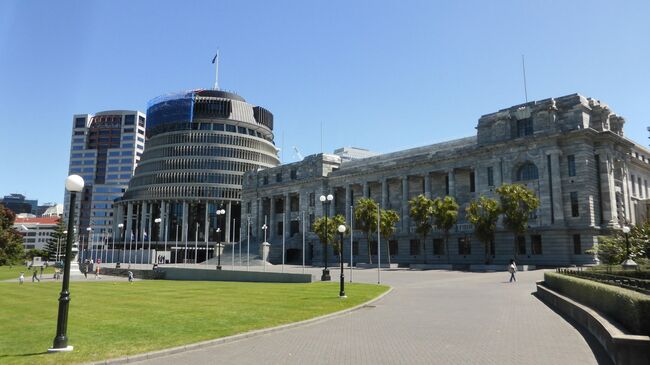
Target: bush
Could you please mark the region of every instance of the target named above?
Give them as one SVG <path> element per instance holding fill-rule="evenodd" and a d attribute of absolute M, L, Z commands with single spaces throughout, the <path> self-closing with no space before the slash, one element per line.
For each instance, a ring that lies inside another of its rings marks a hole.
<path fill-rule="evenodd" d="M 546 286 L 567 296 L 591 308 L 609 316 L 618 321 L 632 333 L 638 335 L 650 335 L 650 296 L 627 289 L 552 272 L 546 272 L 544 280 Z"/>
<path fill-rule="evenodd" d="M 601 267 L 603 268 L 597 267 L 589 268 L 586 272 L 592 272 L 600 274 L 605 274 L 625 277 L 646 280 L 650 280 L 650 271 L 646 270 L 623 270 L 618 266 L 613 266 L 609 267 Z"/>

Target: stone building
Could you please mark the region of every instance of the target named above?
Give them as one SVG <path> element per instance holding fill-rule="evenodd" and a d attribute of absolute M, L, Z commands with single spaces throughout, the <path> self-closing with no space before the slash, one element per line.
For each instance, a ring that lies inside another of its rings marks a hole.
<path fill-rule="evenodd" d="M 624 119 L 598 100 L 575 94 L 513 106 L 481 117 L 474 136 L 342 163 L 340 156 L 325 154 L 312 155 L 299 162 L 245 173 L 242 194 L 242 222 L 250 221 L 251 245 L 263 239 L 262 225 L 268 224 L 268 240 L 271 244 L 271 262 L 281 262 L 282 238 L 285 242 L 286 261 L 300 261 L 302 254 L 302 230 L 305 225 L 307 262 L 319 263 L 322 257 L 321 246 L 311 228 L 314 219 L 323 215 L 323 206 L 319 200 L 320 195 L 332 194 L 335 198 L 329 208 L 329 215 L 342 214 L 350 225 L 351 208 L 360 197 L 371 197 L 384 209 L 394 209 L 400 216 L 396 234 L 386 242 L 382 237 L 382 262 L 389 247 L 391 262 L 402 264 L 453 264 L 459 266 L 484 263 L 488 259 L 495 263 L 504 263 L 516 255 L 519 263 L 544 265 L 592 263 L 594 258 L 585 252 L 597 242 L 597 236 L 626 224 L 633 224 L 647 216 L 646 201 L 650 193 L 647 182 L 650 175 L 650 151 L 623 136 Z M 473 235 L 473 226 L 466 221 L 465 208 L 481 195 L 498 199 L 495 189 L 503 183 L 520 183 L 531 189 L 540 198 L 540 206 L 531 217 L 527 233 L 514 242 L 512 234 L 499 223 L 495 242 L 486 248 Z M 446 253 L 441 232 L 435 229 L 423 245 L 410 218 L 408 200 L 420 194 L 432 197 L 453 196 L 460 205 L 458 223 L 452 232 Z M 355 262 L 368 262 L 368 255 L 365 234 L 354 231 L 352 249 Z M 344 260 L 349 261 L 349 236 L 344 247 Z M 376 255 L 375 245 L 371 245 L 371 255 Z"/>

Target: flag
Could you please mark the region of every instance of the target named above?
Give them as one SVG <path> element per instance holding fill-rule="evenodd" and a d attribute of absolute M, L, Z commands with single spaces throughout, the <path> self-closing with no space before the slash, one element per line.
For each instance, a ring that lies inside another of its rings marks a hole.
<path fill-rule="evenodd" d="M 217 50 L 217 52 L 214 57 L 212 61 L 212 64 L 215 64 L 216 60 L 217 62 L 219 52 Z"/>
<path fill-rule="evenodd" d="M 143 234 L 144 240 L 146 240 L 148 236 L 146 231 L 144 231 Z"/>
<path fill-rule="evenodd" d="M 130 238 L 132 242 L 134 239 L 134 234 L 132 230 L 131 232 L 131 238 Z"/>

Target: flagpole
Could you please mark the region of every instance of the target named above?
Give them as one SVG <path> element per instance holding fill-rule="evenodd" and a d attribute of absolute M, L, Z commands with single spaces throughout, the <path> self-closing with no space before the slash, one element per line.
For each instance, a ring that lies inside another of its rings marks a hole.
<path fill-rule="evenodd" d="M 217 50 L 217 52 L 215 56 L 212 61 L 213 64 L 215 64 L 215 77 L 214 90 L 219 90 L 218 82 L 218 78 L 219 60 L 219 50 Z"/>

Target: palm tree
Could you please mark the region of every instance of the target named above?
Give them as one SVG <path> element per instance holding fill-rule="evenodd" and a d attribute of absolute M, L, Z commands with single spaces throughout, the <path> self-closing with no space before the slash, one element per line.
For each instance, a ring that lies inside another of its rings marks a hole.
<path fill-rule="evenodd" d="M 313 229 L 320 241 L 323 246 L 324 255 L 328 248 L 328 244 L 332 244 L 334 253 L 338 253 L 338 244 L 336 240 L 337 229 L 340 224 L 345 224 L 345 217 L 339 214 L 332 217 L 327 218 L 327 222 L 325 221 L 325 217 L 321 217 L 315 220 L 313 225 Z M 346 228 L 346 232 L 348 231 Z"/>
<path fill-rule="evenodd" d="M 431 224 L 433 212 L 433 201 L 421 194 L 409 201 L 410 208 L 409 212 L 411 219 L 416 223 L 416 233 L 422 236 L 422 245 L 425 262 L 426 264 L 426 237 L 432 229 L 432 224 Z"/>
<path fill-rule="evenodd" d="M 372 259 L 371 255 L 370 242 L 371 234 L 377 230 L 377 223 L 378 205 L 374 200 L 367 198 L 360 198 L 357 202 L 354 213 L 356 226 L 362 231 L 366 233 L 369 263 L 372 264 Z"/>
<path fill-rule="evenodd" d="M 436 198 L 433 202 L 433 214 L 432 214 L 435 225 L 444 232 L 445 244 L 445 249 L 447 253 L 448 263 L 449 261 L 449 249 L 448 245 L 449 233 L 456 223 L 457 222 L 459 206 L 453 197 L 445 196 L 444 199 Z"/>
<path fill-rule="evenodd" d="M 386 242 L 388 259 L 389 267 L 391 262 L 390 255 L 390 251 L 389 240 L 391 236 L 395 233 L 396 229 L 395 224 L 400 220 L 398 213 L 393 210 L 380 210 L 380 233 Z"/>
<path fill-rule="evenodd" d="M 539 206 L 540 202 L 533 192 L 524 186 L 519 184 L 505 184 L 496 189 L 500 197 L 501 211 L 504 216 L 503 223 L 509 230 L 513 232 L 514 238 L 514 257 L 517 258 L 517 237 L 526 232 L 530 214 Z"/>
<path fill-rule="evenodd" d="M 486 263 L 490 263 L 489 252 L 489 246 L 491 242 L 493 242 L 496 229 L 496 224 L 499 217 L 500 211 L 498 202 L 494 199 L 488 198 L 481 196 L 478 201 L 472 201 L 466 209 L 467 217 L 468 221 L 474 225 L 474 232 L 477 238 L 485 245 Z"/>

